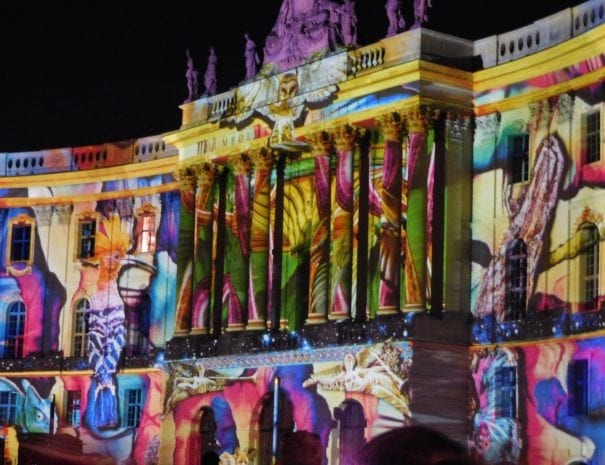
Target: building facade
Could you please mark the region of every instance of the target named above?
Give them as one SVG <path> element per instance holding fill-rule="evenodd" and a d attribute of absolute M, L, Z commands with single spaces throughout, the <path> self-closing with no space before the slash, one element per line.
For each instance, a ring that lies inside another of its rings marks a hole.
<path fill-rule="evenodd" d="M 199 97 L 196 88 L 182 106 L 182 126 L 174 131 L 142 139 L 84 147 L 1 154 L 0 201 L 0 420 L 6 460 L 34 463 L 37 443 L 61 449 L 65 463 L 166 464 L 199 465 L 205 452 L 215 451 L 225 459 L 266 465 L 274 462 L 282 434 L 300 428 L 320 434 L 327 464 L 351 465 L 359 446 L 381 432 L 404 424 L 423 423 L 446 432 L 492 464 L 597 464 L 605 461 L 605 434 L 600 426 L 605 405 L 603 279 L 605 212 L 600 191 L 605 183 L 603 135 L 605 2 L 593 0 L 512 32 L 472 42 L 418 27 L 392 35 L 370 46 L 353 47 L 350 23 L 334 2 L 285 1 L 267 41 L 264 66 L 232 91 Z M 76 444 L 67 453 L 59 444 Z"/>

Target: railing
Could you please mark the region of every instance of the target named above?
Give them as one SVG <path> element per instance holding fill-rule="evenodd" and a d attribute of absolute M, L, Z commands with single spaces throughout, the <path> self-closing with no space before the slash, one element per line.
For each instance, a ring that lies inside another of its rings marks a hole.
<path fill-rule="evenodd" d="M 349 53 L 350 74 L 355 75 L 362 71 L 368 70 L 384 64 L 385 58 L 385 51 L 384 47 L 378 47 L 375 45 L 362 48 L 353 51 Z"/>

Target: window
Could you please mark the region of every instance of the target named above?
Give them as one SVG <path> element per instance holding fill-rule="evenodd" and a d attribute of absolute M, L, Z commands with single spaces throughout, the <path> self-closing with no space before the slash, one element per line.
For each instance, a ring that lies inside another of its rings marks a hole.
<path fill-rule="evenodd" d="M 570 362 L 568 366 L 567 378 L 568 394 L 568 411 L 569 415 L 586 415 L 588 412 L 588 359 L 578 359 Z"/>
<path fill-rule="evenodd" d="M 500 367 L 496 369 L 495 378 L 495 410 L 496 408 L 495 414 L 497 418 L 516 418 L 516 405 L 517 401 L 516 397 L 517 393 L 516 376 L 516 367 Z"/>
<path fill-rule="evenodd" d="M 506 254 L 506 285 L 507 289 L 506 296 L 506 318 L 510 320 L 516 320 L 524 317 L 526 308 L 527 276 L 527 249 L 524 241 L 520 239 L 516 239 L 508 248 Z"/>
<path fill-rule="evenodd" d="M 596 111 L 585 115 L 585 143 L 586 163 L 589 164 L 600 160 L 600 148 L 601 144 L 600 127 L 600 112 Z"/>
<path fill-rule="evenodd" d="M 593 310 L 598 308 L 599 278 L 599 233 L 597 227 L 592 224 L 585 224 L 580 229 L 580 235 L 582 247 L 582 252 L 580 256 L 580 267 L 581 283 L 580 281 L 581 293 L 580 298 L 583 310 Z"/>
<path fill-rule="evenodd" d="M 10 248 L 8 255 L 10 263 L 19 262 L 24 262 L 30 265 L 33 261 L 33 248 L 34 244 L 33 237 L 35 221 L 26 215 L 20 215 L 16 218 L 10 220 L 9 225 L 9 241 L 8 241 Z"/>
<path fill-rule="evenodd" d="M 78 238 L 78 258 L 83 259 L 94 257 L 96 228 L 96 219 L 82 219 L 79 221 Z"/>
<path fill-rule="evenodd" d="M 511 170 L 511 178 L 513 183 L 525 182 L 529 180 L 529 134 L 519 134 L 510 136 L 509 141 L 509 155 Z"/>
<path fill-rule="evenodd" d="M 126 389 L 125 392 L 126 406 L 125 413 L 126 425 L 124 426 L 131 427 L 138 427 L 140 422 L 142 409 L 143 405 L 143 398 L 141 389 Z"/>
<path fill-rule="evenodd" d="M 137 210 L 137 251 L 140 253 L 153 253 L 155 250 L 155 240 L 156 218 L 155 208 L 149 204 L 145 204 L 141 208 Z"/>
<path fill-rule="evenodd" d="M 84 357 L 87 355 L 88 335 L 88 311 L 90 307 L 90 304 L 87 299 L 81 299 L 76 302 L 74 317 L 73 341 L 72 354 L 73 357 Z"/>
<path fill-rule="evenodd" d="M 71 391 L 66 391 L 66 402 L 64 422 L 74 427 L 78 427 L 81 426 L 81 390 L 75 390 Z"/>
<path fill-rule="evenodd" d="M 0 425 L 15 425 L 17 402 L 17 393 L 13 391 L 0 391 Z"/>
<path fill-rule="evenodd" d="M 21 358 L 23 355 L 24 329 L 25 323 L 25 305 L 19 301 L 18 302 L 14 302 L 9 305 L 7 311 L 6 330 L 4 354 L 4 358 Z"/>

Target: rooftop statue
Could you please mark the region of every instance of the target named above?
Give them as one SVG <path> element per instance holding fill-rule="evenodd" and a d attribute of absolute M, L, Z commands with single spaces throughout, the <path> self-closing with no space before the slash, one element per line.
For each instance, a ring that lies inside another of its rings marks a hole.
<path fill-rule="evenodd" d="M 341 4 L 328 0 L 284 0 L 280 9 L 276 23 L 266 40 L 264 50 L 264 66 L 273 65 L 280 71 L 293 68 L 303 63 L 316 54 L 337 50 L 339 38 L 343 35 L 341 29 Z M 352 35 L 347 32 L 348 36 Z"/>
<path fill-rule="evenodd" d="M 245 79 L 248 80 L 252 79 L 257 73 L 257 66 L 260 62 L 259 56 L 256 50 L 256 46 L 255 42 L 251 39 L 247 33 L 245 33 L 245 60 L 246 74 Z"/>
<path fill-rule="evenodd" d="M 355 10 L 355 2 L 352 0 L 344 0 L 343 4 L 340 8 L 340 16 L 341 32 L 343 43 L 348 46 L 357 44 L 357 18 Z"/>
<path fill-rule="evenodd" d="M 187 62 L 187 67 L 185 75 L 187 84 L 188 92 L 188 96 L 184 103 L 187 103 L 197 99 L 199 97 L 198 84 L 198 71 L 194 67 L 193 60 L 190 54 L 189 48 L 186 50 Z"/>
<path fill-rule="evenodd" d="M 214 47 L 210 47 L 208 62 L 204 76 L 204 83 L 205 89 L 204 96 L 210 96 L 215 95 L 217 90 L 217 83 L 216 72 L 217 58 Z"/>
<path fill-rule="evenodd" d="M 385 6 L 387 16 L 389 23 L 387 34 L 387 38 L 388 37 L 395 35 L 403 31 L 405 27 L 405 21 L 401 12 L 401 0 L 387 0 Z"/>
<path fill-rule="evenodd" d="M 414 13 L 415 21 L 412 27 L 420 27 L 424 23 L 428 22 L 428 8 L 432 7 L 431 0 L 414 0 Z"/>

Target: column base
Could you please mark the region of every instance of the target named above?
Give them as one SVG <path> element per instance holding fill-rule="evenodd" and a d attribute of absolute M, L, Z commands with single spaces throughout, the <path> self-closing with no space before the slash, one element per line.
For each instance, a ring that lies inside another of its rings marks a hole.
<path fill-rule="evenodd" d="M 341 313 L 331 313 L 328 315 L 328 319 L 332 321 L 337 320 L 346 320 L 350 319 L 350 317 L 349 313 L 343 312 Z"/>
<path fill-rule="evenodd" d="M 305 321 L 306 326 L 307 325 L 312 325 L 323 324 L 327 322 L 328 321 L 327 317 L 323 314 L 315 313 L 310 313 Z"/>
<path fill-rule="evenodd" d="M 246 326 L 242 323 L 234 323 L 236 324 L 231 324 L 225 328 L 225 332 L 233 332 L 242 331 L 246 329 Z"/>
<path fill-rule="evenodd" d="M 253 320 L 248 322 L 248 323 L 245 327 L 246 330 L 257 331 L 267 330 L 267 325 L 265 321 L 263 320 Z"/>
<path fill-rule="evenodd" d="M 209 334 L 209 332 L 208 328 L 194 328 L 190 331 L 189 335 L 205 335 Z"/>
<path fill-rule="evenodd" d="M 399 309 L 396 307 L 392 307 L 388 306 L 390 307 L 381 307 L 377 309 L 377 316 L 388 315 L 394 315 L 400 313 Z"/>

